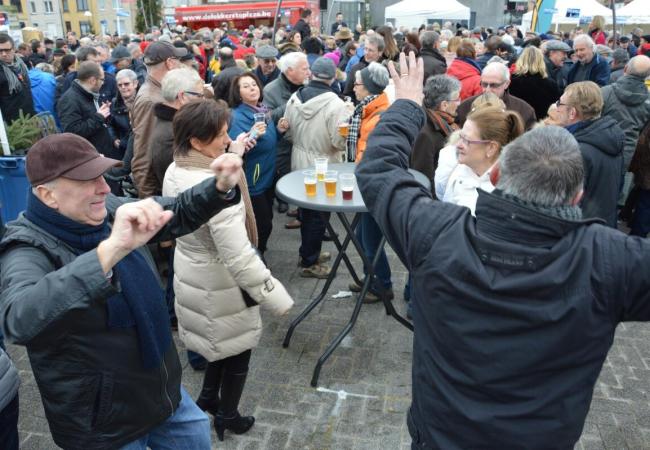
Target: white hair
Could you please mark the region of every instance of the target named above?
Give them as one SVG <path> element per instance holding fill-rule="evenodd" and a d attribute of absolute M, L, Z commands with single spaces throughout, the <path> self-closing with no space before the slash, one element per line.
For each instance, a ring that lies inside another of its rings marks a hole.
<path fill-rule="evenodd" d="M 121 80 L 119 79 L 127 78 L 131 81 L 133 81 L 137 79 L 137 75 L 133 70 L 129 69 L 121 69 L 115 76 L 116 80 Z"/>
<path fill-rule="evenodd" d="M 582 34 L 577 36 L 576 36 L 573 41 L 573 45 L 574 49 L 576 44 L 581 43 L 588 44 L 586 45 L 590 46 L 593 50 L 595 46 L 594 42 L 590 36 L 586 34 Z"/>
<path fill-rule="evenodd" d="M 285 55 L 279 60 L 278 65 L 282 73 L 286 73 L 287 70 L 291 68 L 295 68 L 298 64 L 304 61 L 307 61 L 307 57 L 304 53 L 300 52 L 292 52 Z"/>
<path fill-rule="evenodd" d="M 440 36 L 441 40 L 446 41 L 450 40 L 453 36 L 454 38 L 454 33 L 450 30 L 445 28 L 440 31 Z"/>
<path fill-rule="evenodd" d="M 506 34 L 506 35 L 501 36 L 501 38 L 502 42 L 511 46 L 514 46 L 514 38 L 511 36 Z"/>
<path fill-rule="evenodd" d="M 503 63 L 494 61 L 496 62 L 491 62 L 486 65 L 482 73 L 489 71 L 493 71 L 500 72 L 503 80 L 506 81 L 510 80 L 510 72 L 507 66 Z"/>
<path fill-rule="evenodd" d="M 197 71 L 189 68 L 180 68 L 169 71 L 163 78 L 161 84 L 161 90 L 164 100 L 171 103 L 177 99 L 179 93 L 185 91 L 190 91 L 196 88 L 197 84 L 202 83 L 202 81 Z"/>

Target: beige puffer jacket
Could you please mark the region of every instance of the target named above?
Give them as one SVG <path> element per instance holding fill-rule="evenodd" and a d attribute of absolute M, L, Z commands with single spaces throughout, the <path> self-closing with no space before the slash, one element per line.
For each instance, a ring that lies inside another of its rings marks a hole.
<path fill-rule="evenodd" d="M 220 360 L 240 353 L 256 346 L 260 339 L 262 324 L 258 306 L 247 307 L 240 289 L 244 290 L 260 305 L 279 315 L 286 313 L 293 306 L 293 301 L 283 285 L 273 277 L 259 257 L 249 240 L 246 233 L 244 204 L 241 200 L 237 205 L 224 209 L 197 230 L 176 240 L 174 267 L 175 310 L 178 320 L 179 336 L 188 348 L 200 354 L 210 361 Z M 172 163 L 166 173 L 163 185 L 163 196 L 174 196 L 213 175 L 209 169 L 179 167 Z"/>

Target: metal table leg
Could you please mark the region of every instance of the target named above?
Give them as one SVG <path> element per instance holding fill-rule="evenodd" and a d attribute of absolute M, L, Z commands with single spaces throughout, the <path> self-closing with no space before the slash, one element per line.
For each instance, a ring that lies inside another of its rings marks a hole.
<path fill-rule="evenodd" d="M 359 279 L 345 252 L 351 240 L 353 233 L 349 233 L 346 228 L 347 235 L 341 244 L 328 221 L 327 227 L 337 248 L 338 253 L 334 261 L 329 275 L 319 295 L 313 299 L 301 313 L 292 321 L 282 344 L 284 348 L 288 347 L 294 330 L 325 297 L 336 275 L 337 270 L 340 264 L 341 260 L 344 260 L 347 267 L 355 281 L 359 283 Z M 355 214 L 351 226 L 345 217 L 345 222 L 353 231 L 358 224 L 361 218 L 360 214 Z"/>

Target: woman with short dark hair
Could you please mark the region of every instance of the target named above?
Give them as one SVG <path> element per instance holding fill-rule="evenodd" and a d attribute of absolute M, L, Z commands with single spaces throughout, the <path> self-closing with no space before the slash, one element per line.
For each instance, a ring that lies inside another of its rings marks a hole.
<path fill-rule="evenodd" d="M 197 405 L 214 416 L 214 425 L 218 439 L 222 441 L 226 428 L 239 435 L 246 432 L 254 425 L 255 417 L 239 415 L 238 406 L 245 385 L 252 348 L 258 344 L 262 328 L 259 305 L 277 314 L 284 314 L 292 307 L 293 301 L 281 283 L 273 277 L 253 247 L 257 236 L 243 172 L 237 187 L 242 199 L 237 204 L 223 210 L 194 232 L 177 239 L 174 260 L 174 285 L 179 336 L 188 349 L 200 354 L 209 361 Z M 175 150 L 174 161 L 167 170 L 163 185 L 163 195 L 173 197 L 213 175 L 209 167 L 215 158 L 224 153 L 228 145 L 231 152 L 243 154 L 246 146 L 246 135 L 242 134 L 234 143 L 228 136 L 229 110 L 222 104 L 209 99 L 185 104 L 175 115 L 173 125 Z"/>
<path fill-rule="evenodd" d="M 277 143 L 288 126 L 286 120 L 279 119 L 277 129 L 274 122 L 268 119 L 268 109 L 262 102 L 263 98 L 262 85 L 258 78 L 252 73 L 247 72 L 239 75 L 233 79 L 230 91 L 230 104 L 232 108 L 232 118 L 229 129 L 230 138 L 234 138 L 242 133 L 251 133 L 255 138 L 256 143 L 244 156 L 244 168 L 252 205 L 257 226 L 258 240 L 257 246 L 262 256 L 267 248 L 267 243 L 272 230 L 273 209 L 272 209 L 274 194 L 273 183 L 276 166 Z M 264 122 L 256 122 L 256 114 L 260 114 L 264 118 Z"/>

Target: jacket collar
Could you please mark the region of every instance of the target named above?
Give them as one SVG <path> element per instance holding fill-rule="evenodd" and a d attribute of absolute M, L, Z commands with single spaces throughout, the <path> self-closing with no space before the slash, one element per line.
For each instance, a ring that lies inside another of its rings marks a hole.
<path fill-rule="evenodd" d="M 167 105 L 163 103 L 157 103 L 154 107 L 154 113 L 156 117 L 162 120 L 170 122 L 173 121 L 174 116 L 177 111 L 177 109 Z"/>
<path fill-rule="evenodd" d="M 94 93 L 85 88 L 79 81 L 78 79 L 75 79 L 72 84 L 72 86 L 76 88 L 78 92 L 82 93 L 85 96 L 90 99 L 97 100 L 99 99 L 99 93 Z"/>
<path fill-rule="evenodd" d="M 590 219 L 578 221 L 569 221 L 544 214 L 500 196 L 478 189 L 479 194 L 476 206 L 476 228 L 479 235 L 483 235 L 496 240 L 517 244 L 531 245 L 537 247 L 549 247 L 554 245 L 560 238 L 581 227 L 591 224 L 604 223 L 601 219 Z"/>

